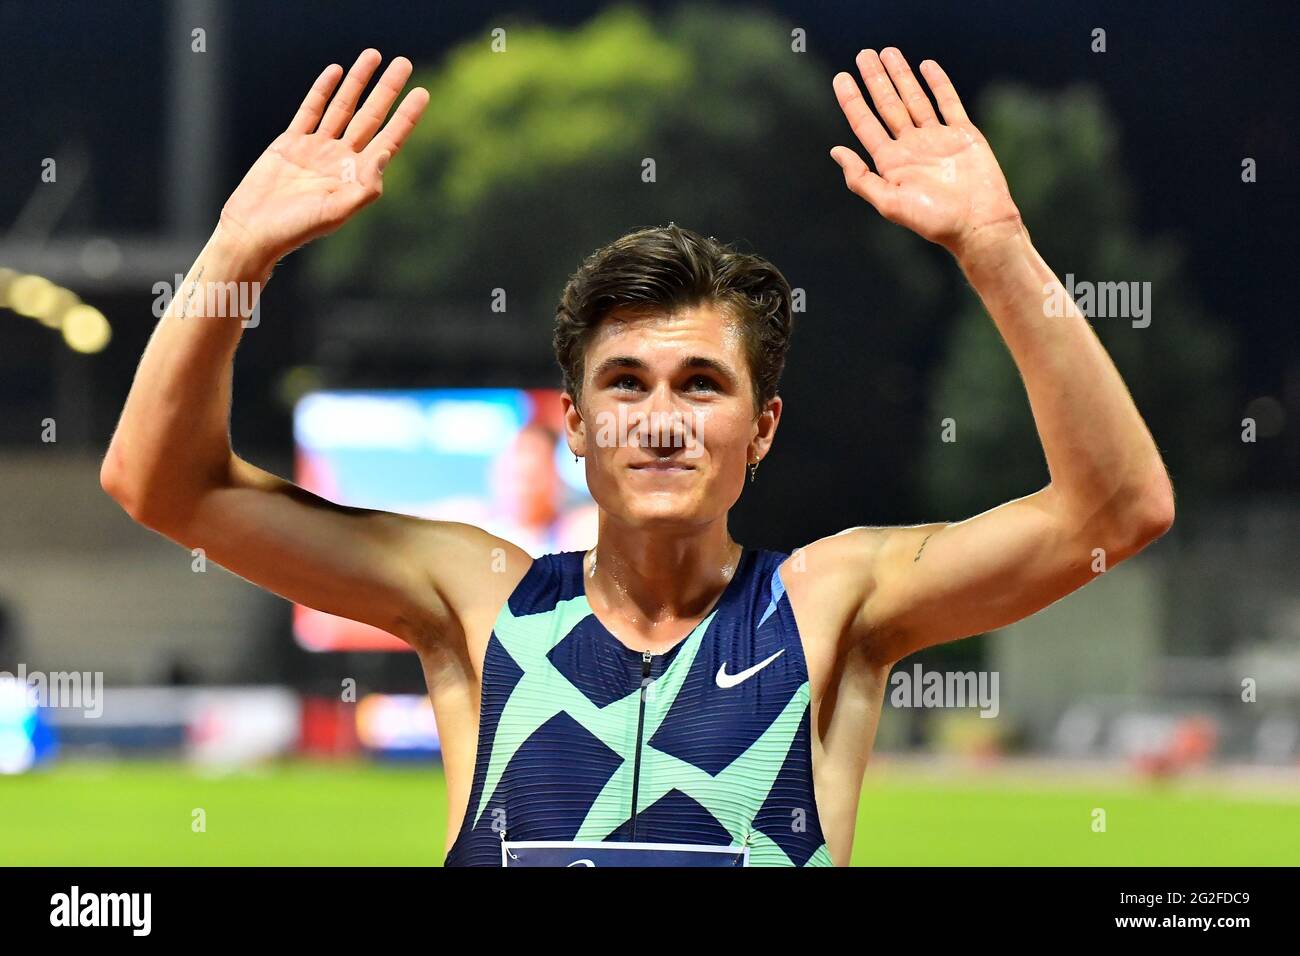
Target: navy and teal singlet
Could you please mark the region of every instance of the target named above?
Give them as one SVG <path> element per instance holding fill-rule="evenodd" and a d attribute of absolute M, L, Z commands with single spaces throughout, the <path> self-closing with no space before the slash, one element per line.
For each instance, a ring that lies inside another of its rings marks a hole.
<path fill-rule="evenodd" d="M 501 866 L 503 841 L 606 841 L 748 847 L 750 866 L 831 866 L 815 804 L 811 759 L 809 678 L 800 638 L 778 569 L 787 554 L 745 548 L 736 571 L 710 615 L 667 653 L 650 656 L 621 644 L 597 619 L 584 594 L 582 551 L 551 554 L 536 558 L 497 616 L 484 659 L 476 766 L 464 821 L 444 864 L 448 866 Z"/>

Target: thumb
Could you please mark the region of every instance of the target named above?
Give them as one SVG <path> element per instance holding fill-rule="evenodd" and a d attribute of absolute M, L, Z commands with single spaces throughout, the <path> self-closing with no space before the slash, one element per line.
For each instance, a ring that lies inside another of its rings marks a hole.
<path fill-rule="evenodd" d="M 892 188 L 882 177 L 871 171 L 865 162 L 853 150 L 837 145 L 830 151 L 830 156 L 840 167 L 843 172 L 846 186 L 849 190 L 867 201 L 883 214 L 892 197 Z"/>

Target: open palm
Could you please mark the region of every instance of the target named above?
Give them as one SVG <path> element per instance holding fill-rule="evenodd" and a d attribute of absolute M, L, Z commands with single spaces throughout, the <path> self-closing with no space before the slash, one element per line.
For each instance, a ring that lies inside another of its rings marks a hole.
<path fill-rule="evenodd" d="M 359 56 L 336 95 L 331 96 L 343 70 L 333 63 L 316 80 L 289 126 L 264 151 L 223 206 L 221 221 L 263 252 L 277 258 L 334 229 L 382 194 L 382 171 L 387 162 L 398 152 L 428 103 L 428 92 L 422 88 L 413 89 L 381 132 L 381 124 L 412 72 L 411 62 L 402 56 L 393 60 L 359 111 L 354 112 L 366 85 L 382 58 L 377 50 L 368 49 Z"/>
<path fill-rule="evenodd" d="M 948 77 L 935 61 L 923 61 L 921 67 L 943 115 L 941 121 L 900 51 L 887 47 L 882 55 L 863 49 L 856 61 L 874 105 L 888 127 L 888 132 L 860 94 L 857 82 L 847 73 L 838 73 L 832 82 L 840 105 L 853 131 L 877 167 L 874 173 L 856 152 L 844 146 L 835 146 L 830 153 L 843 170 L 847 187 L 873 205 L 883 216 L 956 253 L 991 228 L 1017 227 L 1020 219 L 1001 170 L 986 140 L 969 119 Z"/>

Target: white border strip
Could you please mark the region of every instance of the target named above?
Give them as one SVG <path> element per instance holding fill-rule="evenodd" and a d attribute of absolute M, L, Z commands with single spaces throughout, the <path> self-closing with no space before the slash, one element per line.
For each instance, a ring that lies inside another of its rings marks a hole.
<path fill-rule="evenodd" d="M 507 853 L 509 848 L 602 849 L 654 850 L 667 851 L 720 853 L 737 850 L 741 852 L 742 866 L 748 866 L 749 846 L 733 847 L 704 846 L 693 844 L 650 843 L 635 843 L 611 841 L 502 841 L 502 867 L 508 866 Z"/>

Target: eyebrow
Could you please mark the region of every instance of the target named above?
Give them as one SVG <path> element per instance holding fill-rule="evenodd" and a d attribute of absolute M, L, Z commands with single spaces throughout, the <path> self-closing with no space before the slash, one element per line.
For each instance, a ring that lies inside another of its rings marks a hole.
<path fill-rule="evenodd" d="M 703 356 L 687 356 L 678 364 L 678 371 L 693 370 L 709 370 L 720 376 L 728 385 L 736 386 L 739 380 L 738 375 L 726 364 L 717 360 Z M 593 379 L 598 379 L 614 369 L 629 369 L 646 372 L 650 370 L 648 365 L 642 360 L 633 356 L 613 356 L 601 362 L 593 372 Z"/>

